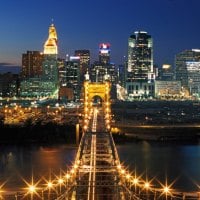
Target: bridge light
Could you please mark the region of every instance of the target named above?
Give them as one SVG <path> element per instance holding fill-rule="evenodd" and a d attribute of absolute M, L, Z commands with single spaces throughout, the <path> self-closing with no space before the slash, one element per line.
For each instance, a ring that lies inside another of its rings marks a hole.
<path fill-rule="evenodd" d="M 107 125 L 107 129 L 110 129 L 110 125 Z"/>
<path fill-rule="evenodd" d="M 163 189 L 163 192 L 166 194 L 168 194 L 170 190 L 171 189 L 167 186 L 166 185 Z"/>
<path fill-rule="evenodd" d="M 2 198 L 1 194 L 4 192 L 1 188 L 0 186 L 0 200 Z"/>
<path fill-rule="evenodd" d="M 129 180 L 131 176 L 129 175 L 131 174 L 127 174 L 126 176 L 126 180 L 127 178 Z"/>
<path fill-rule="evenodd" d="M 149 189 L 150 188 L 150 184 L 147 182 L 145 182 L 144 187 L 145 189 Z"/>
<path fill-rule="evenodd" d="M 60 178 L 59 177 L 58 182 L 59 184 L 63 184 L 64 180 Z"/>
<path fill-rule="evenodd" d="M 120 174 L 125 174 L 125 170 L 123 169 L 122 168 L 120 172 L 122 173 Z"/>
<path fill-rule="evenodd" d="M 74 168 L 77 169 L 78 167 L 77 163 L 76 165 L 75 163 Z"/>
<path fill-rule="evenodd" d="M 53 187 L 53 183 L 52 182 L 48 182 L 47 185 L 47 186 L 49 189 Z"/>
<path fill-rule="evenodd" d="M 106 113 L 105 118 L 109 118 L 109 114 L 107 114 Z"/>
<path fill-rule="evenodd" d="M 65 177 L 67 180 L 70 178 L 70 174 L 66 174 Z"/>
<path fill-rule="evenodd" d="M 28 190 L 28 192 L 32 194 L 36 192 L 36 187 L 33 185 L 29 185 Z"/>
<path fill-rule="evenodd" d="M 120 164 L 116 167 L 119 169 L 121 169 L 121 165 Z"/>
<path fill-rule="evenodd" d="M 80 160 L 77 160 L 77 164 L 79 165 L 80 164 Z"/>
<path fill-rule="evenodd" d="M 134 177 L 133 182 L 135 185 L 139 183 L 137 182 L 139 182 L 137 178 L 135 178 Z"/>

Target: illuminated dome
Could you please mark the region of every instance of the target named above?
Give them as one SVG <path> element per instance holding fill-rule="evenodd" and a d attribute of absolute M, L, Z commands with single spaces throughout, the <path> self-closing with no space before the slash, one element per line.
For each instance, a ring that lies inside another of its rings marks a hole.
<path fill-rule="evenodd" d="M 44 54 L 58 54 L 57 45 L 57 36 L 56 29 L 54 25 L 55 24 L 51 24 L 49 28 L 49 34 L 48 38 L 45 43 L 44 46 Z"/>

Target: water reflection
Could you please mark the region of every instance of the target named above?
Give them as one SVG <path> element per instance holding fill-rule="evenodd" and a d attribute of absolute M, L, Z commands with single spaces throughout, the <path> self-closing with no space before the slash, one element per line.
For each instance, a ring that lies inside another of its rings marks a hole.
<path fill-rule="evenodd" d="M 154 177 L 163 182 L 165 182 L 167 176 L 168 182 L 172 182 L 176 180 L 174 187 L 180 189 L 194 191 L 192 190 L 197 190 L 197 186 L 194 183 L 200 184 L 200 145 L 190 144 L 191 145 L 175 144 L 171 144 L 143 142 L 135 143 L 125 145 L 121 145 L 117 146 L 120 157 L 120 159 L 124 161 L 125 165 L 129 165 L 130 170 L 134 170 L 136 167 L 138 174 L 145 173 L 151 178 Z"/>
<path fill-rule="evenodd" d="M 76 147 L 74 146 L 61 145 L 48 147 L 43 147 L 35 145 L 30 146 L 0 146 L 0 182 L 3 182 L 7 180 L 6 186 L 13 189 L 17 189 L 16 186 L 20 188 L 23 184 L 22 177 L 26 180 L 30 180 L 32 175 L 37 179 L 38 179 L 47 175 L 48 176 L 50 171 L 53 173 L 58 174 L 62 168 L 62 170 L 67 170 L 67 166 L 69 166 L 73 160 L 76 152 Z"/>
<path fill-rule="evenodd" d="M 191 144 L 187 145 L 177 144 L 171 144 L 143 142 L 137 142 L 139 143 L 134 143 L 119 145 L 117 147 L 120 159 L 131 171 L 137 170 L 137 174 L 142 174 L 150 179 L 153 178 L 157 179 L 163 183 L 165 183 L 167 176 L 167 182 L 171 183 L 175 180 L 177 180 L 174 186 L 175 188 L 192 191 L 197 189 L 196 184 L 200 184 L 200 145 L 195 145 Z M 74 161 L 75 154 L 77 150 L 76 146 L 63 145 L 51 146 L 47 147 L 34 145 L 28 146 L 4 146 L 0 146 L 0 184 L 7 180 L 5 187 L 13 190 L 17 190 L 22 187 L 25 187 L 21 177 L 22 177 L 29 182 L 33 174 L 35 180 L 38 180 L 42 177 L 46 177 L 46 179 L 54 174 L 58 175 L 63 170 L 67 170 L 67 166 L 70 166 L 72 161 Z"/>

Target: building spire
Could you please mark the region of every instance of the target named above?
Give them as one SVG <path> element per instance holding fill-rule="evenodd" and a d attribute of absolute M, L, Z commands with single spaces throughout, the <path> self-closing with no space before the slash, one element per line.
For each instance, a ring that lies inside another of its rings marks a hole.
<path fill-rule="evenodd" d="M 57 47 L 57 34 L 56 29 L 53 23 L 52 23 L 49 28 L 49 34 L 48 38 L 45 43 L 44 46 L 44 54 L 58 54 Z"/>

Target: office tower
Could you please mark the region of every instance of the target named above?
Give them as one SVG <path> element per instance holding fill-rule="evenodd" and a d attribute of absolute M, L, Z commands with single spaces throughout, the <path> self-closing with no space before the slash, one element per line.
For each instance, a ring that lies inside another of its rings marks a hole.
<path fill-rule="evenodd" d="M 52 23 L 49 28 L 49 34 L 48 38 L 45 43 L 44 46 L 44 54 L 43 71 L 43 80 L 57 82 L 58 80 L 58 75 L 57 58 L 58 51 L 57 46 L 57 35 L 55 26 Z"/>
<path fill-rule="evenodd" d="M 118 80 L 117 71 L 115 65 L 116 64 L 111 64 L 105 65 L 101 63 L 97 62 L 95 62 L 91 65 L 90 72 L 90 78 L 92 82 L 104 82 L 106 78 L 107 79 L 111 81 L 110 82 L 113 84 L 116 84 Z"/>
<path fill-rule="evenodd" d="M 143 31 L 138 31 L 129 37 L 128 42 L 128 66 L 127 70 L 129 75 L 128 78 L 131 81 L 146 81 L 152 77 L 149 77 L 149 74 L 153 73 L 153 48 L 152 37 L 145 32 Z"/>
<path fill-rule="evenodd" d="M 105 80 L 109 80 L 111 83 L 111 98 L 114 99 L 116 98 L 116 85 L 118 82 L 118 72 L 116 68 L 115 64 L 110 62 L 110 44 L 108 43 L 101 43 L 99 46 L 99 61 L 94 62 L 91 66 L 90 69 L 90 80 L 93 82 L 104 82 Z"/>
<path fill-rule="evenodd" d="M 99 63 L 103 65 L 107 65 L 110 64 L 110 44 L 108 43 L 103 43 L 99 44 Z"/>
<path fill-rule="evenodd" d="M 0 75 L 0 96 L 1 98 L 8 97 L 14 97 L 18 96 L 19 84 L 19 76 L 18 74 L 14 74 L 10 72 L 5 73 L 1 74 Z"/>
<path fill-rule="evenodd" d="M 80 58 L 80 80 L 82 84 L 84 80 L 84 77 L 86 73 L 90 66 L 90 51 L 88 50 L 75 50 L 75 56 Z"/>
<path fill-rule="evenodd" d="M 186 63 L 187 75 L 187 79 L 189 92 L 190 96 L 191 96 L 195 97 L 199 99 L 200 95 L 200 61 L 187 61 Z"/>
<path fill-rule="evenodd" d="M 65 81 L 64 87 L 65 85 L 68 89 L 69 88 L 73 89 L 74 101 L 76 101 L 80 99 L 81 84 L 80 83 L 80 58 L 78 57 L 72 57 L 74 56 L 70 57 L 70 60 L 65 62 L 64 65 L 65 77 L 63 77 L 63 84 Z"/>
<path fill-rule="evenodd" d="M 57 39 L 57 34 L 56 29 L 54 25 L 55 24 L 51 24 L 49 28 L 49 33 L 48 38 L 45 43 L 44 46 L 44 54 L 49 55 L 49 54 L 56 55 L 58 54 Z"/>
<path fill-rule="evenodd" d="M 22 81 L 20 87 L 20 95 L 24 97 L 31 97 L 38 98 L 42 97 L 42 98 L 46 97 L 55 99 L 58 98 L 58 93 L 59 85 L 58 74 L 57 53 L 58 55 L 57 40 L 57 35 L 55 27 L 52 23 L 49 28 L 49 33 L 48 38 L 45 43 L 44 46 L 43 60 L 42 67 L 42 74 L 40 77 L 36 77 L 30 78 L 27 80 Z"/>
<path fill-rule="evenodd" d="M 155 78 L 155 75 L 153 69 L 153 44 L 151 35 L 148 35 L 147 32 L 141 31 L 137 31 L 129 37 L 128 42 L 128 60 L 127 64 L 126 81 L 126 87 L 128 94 L 129 97 L 148 97 L 153 95 L 153 82 Z"/>
<path fill-rule="evenodd" d="M 170 81 L 174 80 L 174 71 L 171 65 L 167 64 L 163 64 L 161 69 L 159 69 L 158 74 L 157 80 Z"/>
<path fill-rule="evenodd" d="M 44 59 L 44 54 L 38 51 L 27 51 L 26 53 L 22 54 L 22 63 L 21 78 L 24 79 L 36 77 L 38 77 L 42 75 L 42 63 Z"/>
<path fill-rule="evenodd" d="M 185 89 L 189 89 L 188 83 L 188 79 L 187 68 L 186 62 L 199 62 L 200 60 L 200 49 L 194 49 L 190 50 L 185 50 L 179 53 L 175 56 L 175 66 L 176 80 L 177 80 L 181 81 L 182 87 Z"/>

